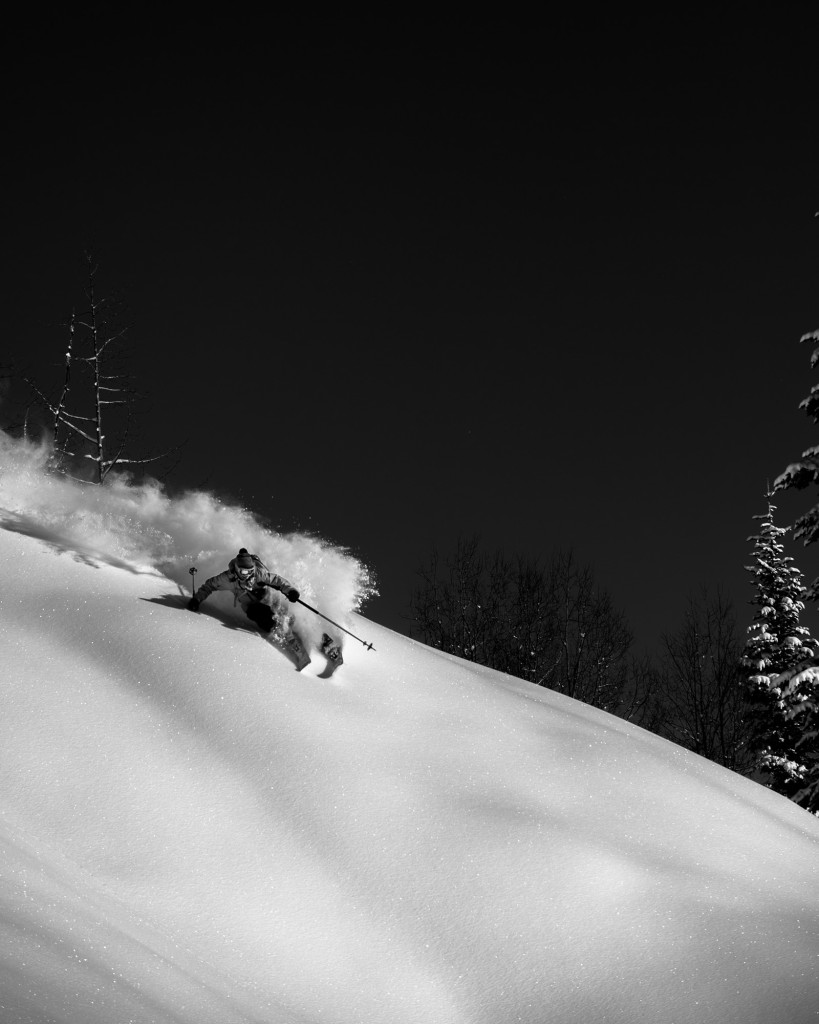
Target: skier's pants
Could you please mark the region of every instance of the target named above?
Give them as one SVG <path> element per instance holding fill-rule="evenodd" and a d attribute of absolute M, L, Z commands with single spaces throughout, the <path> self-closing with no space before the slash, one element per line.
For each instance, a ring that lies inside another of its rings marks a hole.
<path fill-rule="evenodd" d="M 277 624 L 277 619 L 272 609 L 268 604 L 259 602 L 253 602 L 246 607 L 246 616 L 255 622 L 260 631 L 265 632 L 269 632 L 273 630 Z"/>

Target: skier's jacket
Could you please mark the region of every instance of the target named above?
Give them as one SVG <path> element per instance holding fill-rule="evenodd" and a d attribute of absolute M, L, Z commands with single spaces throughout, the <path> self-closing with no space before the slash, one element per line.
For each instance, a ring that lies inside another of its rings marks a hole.
<path fill-rule="evenodd" d="M 269 596 L 268 586 L 285 593 L 294 589 L 293 585 L 282 576 L 270 572 L 258 556 L 251 554 L 255 567 L 255 572 L 250 581 L 243 581 L 236 573 L 236 558 L 232 559 L 227 570 L 206 580 L 196 592 L 195 597 L 200 604 L 216 590 L 232 590 L 234 594 L 234 605 L 238 603 L 246 610 L 251 604 L 266 600 Z"/>

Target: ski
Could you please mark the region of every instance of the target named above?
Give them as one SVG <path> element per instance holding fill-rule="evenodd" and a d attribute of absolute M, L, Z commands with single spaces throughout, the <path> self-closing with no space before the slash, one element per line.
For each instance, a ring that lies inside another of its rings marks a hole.
<path fill-rule="evenodd" d="M 327 664 L 326 668 L 320 675 L 321 678 L 327 678 L 333 674 L 343 663 L 343 657 L 340 645 L 331 637 L 325 633 L 322 637 L 320 648 L 321 652 L 327 660 Z"/>
<path fill-rule="evenodd" d="M 301 671 L 312 662 L 309 654 L 306 649 L 304 644 L 298 635 L 292 631 L 283 639 L 283 647 L 286 652 L 294 662 L 297 671 Z"/>
<path fill-rule="evenodd" d="M 301 671 L 311 663 L 311 659 L 301 638 L 294 632 L 290 632 L 283 636 L 275 631 L 259 631 L 260 637 L 272 646 L 286 655 L 293 663 L 297 671 Z"/>

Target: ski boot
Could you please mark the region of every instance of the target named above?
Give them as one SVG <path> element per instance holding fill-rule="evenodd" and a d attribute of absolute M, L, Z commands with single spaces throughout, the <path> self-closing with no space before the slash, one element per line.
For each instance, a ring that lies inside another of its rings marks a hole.
<path fill-rule="evenodd" d="M 343 658 L 341 649 L 338 643 L 325 633 L 322 637 L 320 648 L 321 653 L 327 658 L 327 670 L 321 675 L 324 677 L 328 676 L 338 668 L 343 662 Z"/>

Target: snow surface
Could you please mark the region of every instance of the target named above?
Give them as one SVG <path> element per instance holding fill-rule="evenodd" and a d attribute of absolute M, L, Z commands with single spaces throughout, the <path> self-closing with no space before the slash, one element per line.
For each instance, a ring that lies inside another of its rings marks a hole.
<path fill-rule="evenodd" d="M 819 821 L 783 798 L 625 722 L 555 693 L 442 654 L 367 621 L 353 610 L 372 583 L 354 556 L 310 537 L 283 538 L 209 495 L 168 496 L 158 487 L 84 487 L 44 475 L 41 452 L 4 440 L 0 446 L 0 692 L 0 1021 L 4 1024 L 320 1024 L 636 1024 L 802 1024 L 819 1018 Z M 191 557 L 203 562 L 199 583 L 243 546 L 254 549 L 377 648 L 372 653 L 347 638 L 344 667 L 326 681 L 320 654 L 303 673 L 240 621 L 227 595 L 216 595 L 199 616 L 183 609 Z"/>

